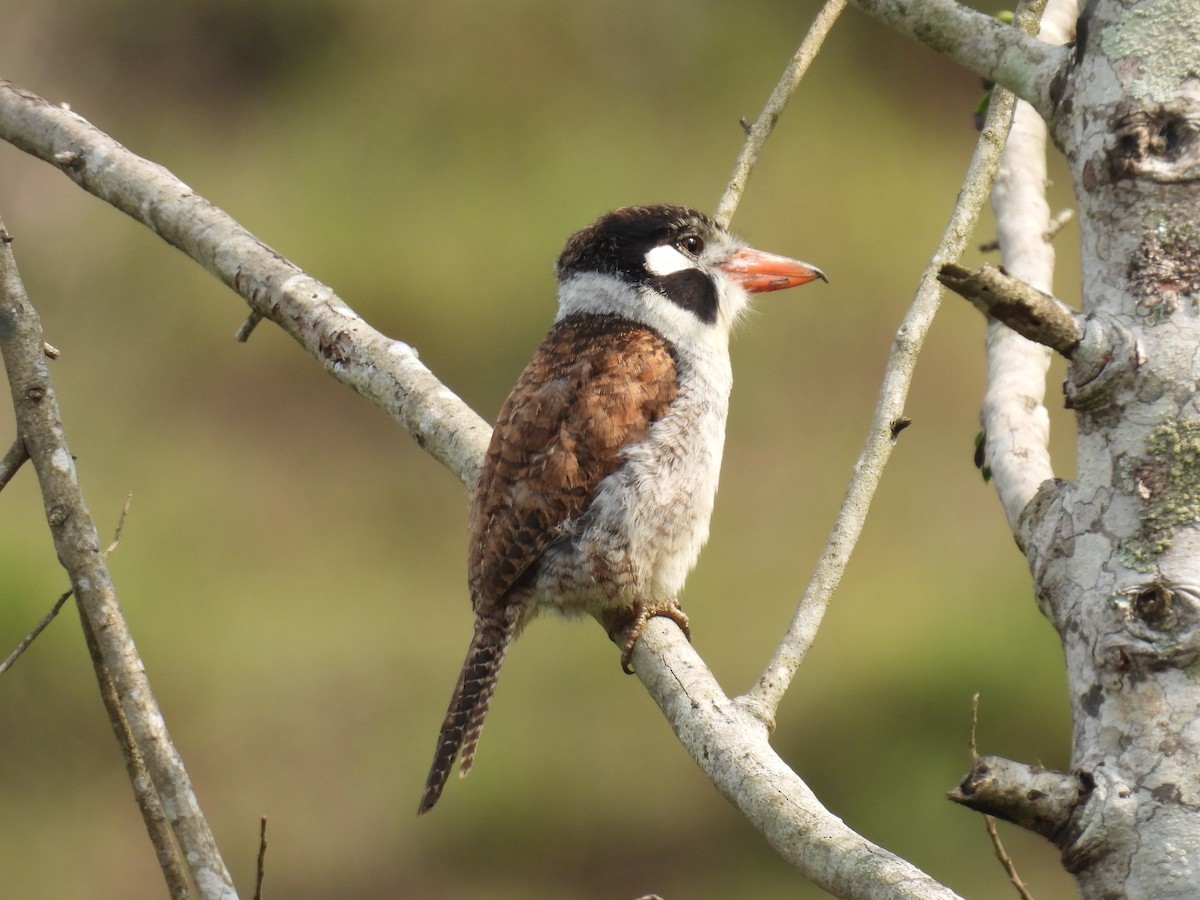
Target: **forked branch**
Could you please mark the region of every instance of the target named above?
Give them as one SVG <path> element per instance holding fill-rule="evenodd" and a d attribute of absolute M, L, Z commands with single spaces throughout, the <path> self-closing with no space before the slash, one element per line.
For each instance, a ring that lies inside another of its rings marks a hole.
<path fill-rule="evenodd" d="M 133 787 L 173 897 L 234 898 L 236 892 L 170 737 L 124 619 L 100 545 L 98 533 L 86 505 L 65 435 L 56 398 L 45 360 L 41 324 L 26 295 L 8 242 L 0 242 L 0 349 L 9 382 L 21 442 L 38 477 L 58 558 L 69 575 L 103 696 L 128 765 Z"/>
<path fill-rule="evenodd" d="M 924 271 L 915 296 L 897 331 L 870 429 L 829 538 L 785 636 L 755 685 L 740 700 L 765 721 L 770 721 L 814 638 L 866 521 L 866 515 L 898 436 L 908 422 L 903 410 L 920 350 L 940 303 L 939 271 L 962 254 L 980 211 L 987 198 L 1011 124 L 1015 100 L 1011 93 L 998 88 L 993 95 L 980 138 L 941 242 Z M 1029 5 L 1020 11 L 1014 31 L 1035 31 L 1042 6 Z"/>

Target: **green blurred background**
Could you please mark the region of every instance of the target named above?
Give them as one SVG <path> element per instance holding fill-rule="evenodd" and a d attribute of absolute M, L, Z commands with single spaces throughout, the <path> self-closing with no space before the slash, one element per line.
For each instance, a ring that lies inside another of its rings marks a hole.
<path fill-rule="evenodd" d="M 42 163 L 0 144 L 0 207 L 29 290 L 62 357 L 51 369 L 91 509 L 107 537 L 129 492 L 132 513 L 110 565 L 171 731 L 244 898 L 252 895 L 259 817 L 269 817 L 265 897 L 695 898 L 824 896 L 786 866 L 699 773 L 597 626 L 549 621 L 532 626 L 508 659 L 475 772 L 420 821 L 413 813 L 471 626 L 464 574 L 465 490 L 379 411 L 335 383 L 272 326 L 261 326 L 245 347 L 232 341 L 245 305 L 188 260 Z M 553 316 L 552 262 L 567 235 L 612 206 L 664 200 L 714 208 L 742 139 L 738 116 L 755 117 L 818 7 L 814 2 L 411 3 L 380 0 L 5 1 L 0 8 L 0 74 L 80 113 L 139 153 L 164 165 L 339 294 L 383 332 L 412 343 L 432 370 L 490 419 Z M 737 385 L 713 536 L 683 596 L 697 647 L 730 693 L 746 689 L 766 660 L 820 551 L 866 431 L 892 335 L 944 224 L 976 137 L 970 113 L 982 95 L 978 80 L 851 10 L 845 15 L 770 141 L 733 225 L 754 244 L 823 266 L 832 283 L 763 298 L 733 343 Z M 994 496 L 971 463 L 984 372 L 980 315 L 950 297 L 929 338 L 906 412 L 911 416 L 844 584 L 779 716 L 774 746 L 848 824 L 974 899 L 1012 896 L 978 817 L 943 799 L 966 769 L 971 694 L 981 692 L 980 751 L 1066 767 L 1070 730 L 1057 639 L 1035 609 L 1028 576 Z M 165 893 L 100 702 L 71 607 L 0 682 L 0 879 L 4 897 L 157 898 Z M 64 588 L 29 469 L 0 496 L 0 657 L 21 638 Z M 1011 854 L 1039 898 L 1070 895 L 1052 847 L 1002 824 Z M 1058 409 L 1058 369 L 1050 377 L 1060 475 L 1071 476 L 1070 423 Z M 1075 227 L 1060 237 L 1060 296 L 1076 297 Z M 1070 204 L 1066 173 L 1055 161 L 1055 208 Z"/>

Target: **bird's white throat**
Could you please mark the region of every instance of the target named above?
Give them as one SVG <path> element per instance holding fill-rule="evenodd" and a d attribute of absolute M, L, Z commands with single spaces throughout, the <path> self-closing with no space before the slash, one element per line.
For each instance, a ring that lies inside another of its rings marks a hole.
<path fill-rule="evenodd" d="M 615 315 L 643 324 L 657 332 L 681 351 L 693 347 L 705 354 L 719 348 L 727 355 L 730 330 L 739 314 L 749 303 L 746 292 L 722 278 L 716 284 L 720 299 L 717 323 L 704 323 L 692 312 L 679 306 L 651 286 L 636 286 L 608 274 L 586 272 L 572 275 L 560 284 L 557 322 L 576 314 Z"/>

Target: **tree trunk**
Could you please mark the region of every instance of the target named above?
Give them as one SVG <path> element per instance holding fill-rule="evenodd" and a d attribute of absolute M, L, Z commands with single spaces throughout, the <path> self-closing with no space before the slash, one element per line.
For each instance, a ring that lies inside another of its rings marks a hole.
<path fill-rule="evenodd" d="M 1016 517 L 1015 530 L 1033 573 L 1039 605 L 1058 631 L 1063 644 L 1074 721 L 1073 772 L 1056 774 L 983 758 L 955 798 L 1025 825 L 1055 841 L 1085 897 L 1195 897 L 1200 890 L 1200 605 L 1200 107 L 1200 7 L 1192 0 L 1092 0 L 1078 19 L 1076 44 L 1051 81 L 1046 96 L 1026 96 L 1045 115 L 1052 135 L 1070 162 L 1082 236 L 1083 311 L 1079 344 L 1063 351 L 1071 359 L 1064 391 L 1078 426 L 1077 477 L 1072 481 L 1046 479 Z M 1009 447 L 1009 486 L 1022 466 L 1037 468 L 1038 461 Z M 989 432 L 989 449 L 1009 439 Z"/>
<path fill-rule="evenodd" d="M 1074 64 L 1052 88 L 1052 132 L 1067 154 L 1077 197 L 1081 230 L 1084 311 L 1089 317 L 1082 346 L 1072 360 L 1066 384 L 1067 403 L 1075 411 L 1078 430 L 1078 474 L 1074 482 L 1047 484 L 1026 513 L 1023 534 L 1039 601 L 1062 637 L 1074 720 L 1073 763 L 1083 791 L 1063 845 L 1064 860 L 1087 896 L 1194 897 L 1200 886 L 1200 672 L 1200 355 L 1200 193 L 1200 7 L 1186 0 L 1119 3 L 1109 0 L 1088 4 L 1078 23 Z"/>

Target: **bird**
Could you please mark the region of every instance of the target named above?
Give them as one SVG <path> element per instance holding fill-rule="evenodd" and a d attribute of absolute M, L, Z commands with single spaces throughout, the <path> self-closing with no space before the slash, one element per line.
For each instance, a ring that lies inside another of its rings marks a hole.
<path fill-rule="evenodd" d="M 475 619 L 472 639 L 443 723 L 418 812 L 423 815 L 437 803 L 457 756 L 461 777 L 469 773 L 503 659 L 512 642 L 533 617 L 544 611 L 597 618 L 620 648 L 626 673 L 639 632 L 651 616 L 669 616 L 690 637 L 689 624 L 676 598 L 706 541 L 717 488 L 732 379 L 728 337 L 749 304 L 749 295 L 828 279 L 816 266 L 750 248 L 707 214 L 678 205 L 647 205 L 612 210 L 568 239 L 557 261 L 558 305 L 556 320 L 502 406 L 473 494 L 469 512 L 468 585 Z"/>

